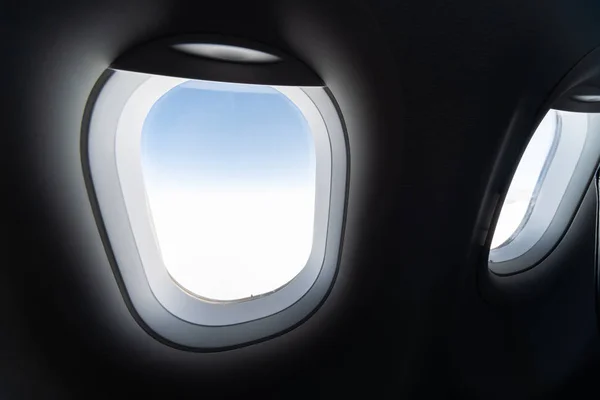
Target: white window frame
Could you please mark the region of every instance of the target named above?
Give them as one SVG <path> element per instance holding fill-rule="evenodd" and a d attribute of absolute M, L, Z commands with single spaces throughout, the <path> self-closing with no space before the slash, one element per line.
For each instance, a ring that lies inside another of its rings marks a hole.
<path fill-rule="evenodd" d="M 564 234 L 576 212 L 596 169 L 600 152 L 600 139 L 598 129 L 600 125 L 600 117 L 595 114 L 578 113 L 556 110 L 558 119 L 556 126 L 555 142 L 542 172 L 526 215 L 520 225 L 510 238 L 499 246 L 490 250 L 488 264 L 490 271 L 498 275 L 511 275 L 525 271 L 537 265 L 558 243 Z"/>
<path fill-rule="evenodd" d="M 306 265 L 294 279 L 282 287 L 270 293 L 238 301 L 220 302 L 208 301 L 186 291 L 172 279 L 162 261 L 152 225 L 142 173 L 141 152 L 141 137 L 143 124 L 151 108 L 160 97 L 188 79 L 175 78 L 122 71 L 116 71 L 105 83 L 95 102 L 88 129 L 89 168 L 99 209 L 122 280 L 132 304 L 143 321 L 153 330 L 167 339 L 185 346 L 208 348 L 235 346 L 243 342 L 255 341 L 282 331 L 299 322 L 317 308 L 328 292 L 335 278 L 342 236 L 347 175 L 347 154 L 344 130 L 336 109 L 325 89 L 318 87 L 303 88 L 271 86 L 291 100 L 305 116 L 314 139 L 317 165 L 314 237 L 311 254 Z"/>

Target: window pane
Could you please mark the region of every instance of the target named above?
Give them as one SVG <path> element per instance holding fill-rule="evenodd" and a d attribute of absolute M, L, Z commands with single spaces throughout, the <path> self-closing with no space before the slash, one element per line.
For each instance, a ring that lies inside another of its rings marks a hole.
<path fill-rule="evenodd" d="M 527 217 L 530 207 L 535 200 L 537 184 L 541 177 L 556 136 L 557 124 L 557 116 L 555 111 L 551 110 L 541 122 L 531 139 L 521 159 L 514 175 L 502 208 L 494 234 L 491 246 L 492 249 L 498 247 L 511 238 L 519 229 Z"/>
<path fill-rule="evenodd" d="M 172 277 L 180 286 L 197 295 L 214 300 L 235 300 L 272 292 L 292 280 L 304 267 L 312 250 L 315 200 L 315 151 L 312 135 L 303 114 L 288 98 L 273 88 L 250 85 L 189 81 L 170 91 L 157 101 L 146 118 L 142 135 L 142 161 L 148 201 L 157 240 L 165 266 Z"/>

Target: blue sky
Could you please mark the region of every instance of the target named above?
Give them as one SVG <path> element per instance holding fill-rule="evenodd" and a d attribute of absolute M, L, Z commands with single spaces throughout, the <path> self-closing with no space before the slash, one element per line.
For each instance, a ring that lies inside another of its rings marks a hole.
<path fill-rule="evenodd" d="M 308 125 L 303 115 L 291 101 L 273 88 L 250 85 L 188 81 L 165 94 L 152 108 L 145 122 L 142 137 L 142 156 L 146 178 L 159 185 L 209 186 L 213 187 L 239 185 L 258 187 L 305 186 L 314 184 L 314 145 Z"/>

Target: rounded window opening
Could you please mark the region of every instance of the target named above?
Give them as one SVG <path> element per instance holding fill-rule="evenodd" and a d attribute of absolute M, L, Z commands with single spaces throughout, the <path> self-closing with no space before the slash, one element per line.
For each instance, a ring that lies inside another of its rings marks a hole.
<path fill-rule="evenodd" d="M 186 81 L 169 90 L 156 101 L 144 120 L 141 138 L 141 163 L 148 209 L 157 247 L 165 267 L 171 277 L 182 289 L 200 298 L 221 302 L 236 301 L 272 293 L 292 281 L 307 264 L 313 245 L 315 210 L 316 165 L 315 144 L 311 130 L 303 114 L 289 98 L 273 87 L 253 85 L 196 81 Z"/>
<path fill-rule="evenodd" d="M 81 156 L 84 167 L 89 168 L 88 188 L 99 226 L 114 257 L 113 269 L 134 311 L 149 330 L 174 343 L 204 349 L 226 348 L 276 335 L 303 320 L 321 305 L 336 277 L 343 232 L 347 183 L 347 148 L 344 126 L 332 96 L 323 86 L 294 86 L 211 81 L 118 70 L 107 71 L 94 103 L 87 130 L 84 124 L 83 143 L 89 154 Z"/>

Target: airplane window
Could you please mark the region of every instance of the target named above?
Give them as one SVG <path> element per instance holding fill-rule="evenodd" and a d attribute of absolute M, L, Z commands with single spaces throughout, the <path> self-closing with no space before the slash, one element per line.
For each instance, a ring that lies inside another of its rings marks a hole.
<path fill-rule="evenodd" d="M 557 113 L 552 109 L 542 121 L 532 137 L 520 161 L 511 183 L 502 207 L 491 244 L 492 249 L 499 247 L 518 234 L 532 209 L 539 191 L 540 186 L 545 176 L 545 172 L 551 158 L 553 145 L 557 139 Z"/>
<path fill-rule="evenodd" d="M 192 294 L 215 301 L 233 301 L 272 292 L 290 282 L 306 265 L 312 249 L 315 212 L 315 145 L 309 126 L 302 113 L 290 99 L 275 89 L 264 86 L 194 81 L 187 81 L 170 90 L 153 105 L 144 122 L 141 140 L 142 152 L 142 168 L 149 209 L 159 250 L 166 268 L 173 280 Z"/>
<path fill-rule="evenodd" d="M 347 182 L 347 149 L 344 128 L 332 96 L 321 86 L 283 86 L 217 82 L 116 70 L 109 73 L 94 103 L 87 134 L 88 162 L 93 199 L 97 200 L 99 228 L 104 229 L 115 260 L 116 276 L 121 280 L 134 309 L 151 330 L 179 344 L 202 348 L 222 348 L 264 338 L 284 331 L 304 318 L 321 304 L 335 280 L 343 231 Z"/>
<path fill-rule="evenodd" d="M 588 186 L 597 161 L 599 138 L 595 134 L 598 117 L 593 114 L 551 109 L 543 119 L 532 136 L 517 166 L 500 212 L 490 248 L 488 267 L 495 273 L 500 275 L 518 273 L 535 265 L 549 253 L 560 239 L 577 209 L 579 202 Z"/>

